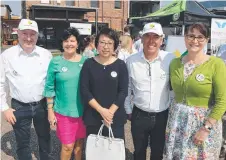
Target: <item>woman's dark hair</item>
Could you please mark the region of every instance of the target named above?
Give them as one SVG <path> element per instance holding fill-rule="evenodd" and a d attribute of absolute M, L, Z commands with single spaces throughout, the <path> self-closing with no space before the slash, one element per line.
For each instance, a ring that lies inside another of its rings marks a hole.
<path fill-rule="evenodd" d="M 97 35 L 96 39 L 95 40 L 95 47 L 97 48 L 99 41 L 100 36 L 103 35 L 107 36 L 108 37 L 114 41 L 114 50 L 116 50 L 119 44 L 119 39 L 118 35 L 116 31 L 110 28 L 103 28 Z"/>
<path fill-rule="evenodd" d="M 124 32 L 130 32 L 130 30 L 129 26 L 125 26 L 127 27 L 124 27 Z"/>
<path fill-rule="evenodd" d="M 194 29 L 196 29 L 207 38 L 210 36 L 210 32 L 209 28 L 205 25 L 200 23 L 194 23 L 194 24 L 187 26 L 185 30 L 185 34 L 188 34 L 189 31 L 193 32 Z"/>
<path fill-rule="evenodd" d="M 95 35 L 90 35 L 92 36 L 88 36 L 84 38 L 81 42 L 79 46 L 79 50 L 80 52 L 84 52 L 85 49 L 90 43 L 95 41 Z"/>
<path fill-rule="evenodd" d="M 63 48 L 62 43 L 63 45 L 63 41 L 67 40 L 70 36 L 74 36 L 76 39 L 79 46 L 79 37 L 80 35 L 78 29 L 77 29 L 73 27 L 68 27 L 70 28 L 65 29 L 62 35 L 62 38 L 60 40 L 60 51 L 63 52 L 64 51 Z"/>

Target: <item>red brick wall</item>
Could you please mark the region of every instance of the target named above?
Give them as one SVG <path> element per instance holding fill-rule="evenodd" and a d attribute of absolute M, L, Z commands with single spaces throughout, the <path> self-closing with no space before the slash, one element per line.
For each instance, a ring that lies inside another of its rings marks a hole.
<path fill-rule="evenodd" d="M 26 10 L 29 10 L 32 4 L 40 4 L 40 0 L 35 0 L 37 1 L 33 0 L 31 1 L 26 1 Z M 25 12 L 27 13 L 26 16 L 28 19 L 29 17 L 29 11 Z"/>
<path fill-rule="evenodd" d="M 123 30 L 124 26 L 126 26 L 126 22 L 128 17 L 128 1 L 122 1 L 121 4 L 121 9 L 115 9 L 114 6 L 114 1 L 99 1 L 98 17 L 98 21 L 100 22 L 104 22 L 109 24 L 109 28 L 110 27 L 117 30 Z M 94 21 L 95 19 L 95 17 L 93 13 L 89 13 L 85 16 L 91 21 Z M 89 1 L 88 3 L 90 3 Z"/>
<path fill-rule="evenodd" d="M 101 22 L 108 23 L 110 27 L 119 31 L 122 31 L 125 26 L 126 26 L 126 22 L 128 17 L 128 5 L 129 1 L 127 0 L 122 0 L 121 5 L 121 9 L 115 9 L 114 6 L 115 0 L 109 1 L 110 0 L 104 1 L 99 0 L 98 17 L 98 22 Z M 90 0 L 89 1 L 81 0 L 76 0 L 75 2 L 75 6 L 78 7 L 87 8 L 91 7 L 91 5 Z M 92 22 L 93 21 L 95 21 L 95 13 L 88 13 L 85 15 L 85 19 L 87 19 Z M 34 0 L 30 1 L 26 1 L 26 8 L 29 9 L 29 7 L 33 4 L 40 4 L 41 0 L 33 1 Z M 65 0 L 61 0 L 61 6 L 65 6 Z M 56 1 L 54 2 L 50 0 L 50 5 L 56 5 Z M 29 17 L 28 13 L 27 11 L 27 17 Z"/>

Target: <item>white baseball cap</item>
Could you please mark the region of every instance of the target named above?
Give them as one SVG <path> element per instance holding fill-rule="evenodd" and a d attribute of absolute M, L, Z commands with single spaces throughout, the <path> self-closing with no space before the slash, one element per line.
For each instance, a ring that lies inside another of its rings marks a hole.
<path fill-rule="evenodd" d="M 145 26 L 143 28 L 142 36 L 147 33 L 154 33 L 160 36 L 164 36 L 164 35 L 161 24 L 154 22 L 150 23 L 145 24 Z"/>
<path fill-rule="evenodd" d="M 39 31 L 38 30 L 38 26 L 36 22 L 32 20 L 28 19 L 22 19 L 19 24 L 18 29 L 21 30 L 26 30 L 27 29 L 35 31 L 38 33 Z"/>

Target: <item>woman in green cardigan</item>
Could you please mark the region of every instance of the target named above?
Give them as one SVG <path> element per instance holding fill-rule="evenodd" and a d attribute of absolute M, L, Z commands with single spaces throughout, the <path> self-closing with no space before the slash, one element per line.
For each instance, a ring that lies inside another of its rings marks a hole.
<path fill-rule="evenodd" d="M 186 29 L 185 42 L 188 52 L 188 54 L 173 60 L 170 66 L 170 75 L 171 85 L 175 95 L 174 101 L 171 106 L 170 109 L 166 133 L 166 159 L 171 160 L 175 159 L 182 160 L 218 160 L 221 146 L 222 134 L 222 117 L 226 109 L 226 70 L 224 62 L 220 59 L 216 57 L 207 55 L 203 53 L 203 49 L 207 42 L 208 42 L 209 32 L 208 28 L 202 24 L 193 24 Z"/>

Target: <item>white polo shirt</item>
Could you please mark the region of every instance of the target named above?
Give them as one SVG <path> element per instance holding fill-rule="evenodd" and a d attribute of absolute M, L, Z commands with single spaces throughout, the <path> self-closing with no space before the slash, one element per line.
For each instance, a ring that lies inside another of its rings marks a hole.
<path fill-rule="evenodd" d="M 133 96 L 133 102 L 135 106 L 144 111 L 149 112 L 161 112 L 165 110 L 169 107 L 171 94 L 170 91 L 169 72 L 169 68 L 171 61 L 176 57 L 171 53 L 164 51 L 160 50 L 157 58 L 150 62 L 144 57 L 144 53 L 142 52 L 132 55 L 127 59 L 127 65 L 129 76 L 129 81 L 128 96 L 125 101 L 125 109 L 127 114 L 131 114 L 133 106 L 131 106 L 131 96 Z"/>
<path fill-rule="evenodd" d="M 10 91 L 10 96 L 15 99 L 22 102 L 26 103 L 39 101 L 43 98 L 42 94 L 44 89 L 45 81 L 47 73 L 48 66 L 52 56 L 51 52 L 43 48 L 36 46 L 33 52 L 29 54 L 25 53 L 21 47 L 18 45 L 10 48 L 4 51 L 0 56 L 0 65 L 1 63 L 0 72 L 0 102 L 1 110 L 3 111 L 9 108 L 7 103 L 6 90 L 6 86 L 8 86 Z"/>

